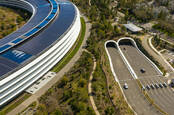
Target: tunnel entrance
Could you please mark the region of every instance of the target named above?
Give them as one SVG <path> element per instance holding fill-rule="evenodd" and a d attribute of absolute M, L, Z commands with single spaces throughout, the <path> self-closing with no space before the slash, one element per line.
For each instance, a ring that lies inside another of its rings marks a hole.
<path fill-rule="evenodd" d="M 107 49 L 108 47 L 112 47 L 116 48 L 116 43 L 115 43 L 111 41 L 106 44 Z"/>
<path fill-rule="evenodd" d="M 132 40 L 127 39 L 123 39 L 119 41 L 119 46 L 124 45 L 133 46 L 134 48 L 134 46 L 131 41 Z"/>

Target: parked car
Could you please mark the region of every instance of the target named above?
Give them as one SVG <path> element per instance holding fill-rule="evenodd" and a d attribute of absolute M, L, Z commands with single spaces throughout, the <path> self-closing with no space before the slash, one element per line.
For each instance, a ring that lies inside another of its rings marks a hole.
<path fill-rule="evenodd" d="M 166 89 L 167 85 L 164 81 L 163 85 Z"/>
<path fill-rule="evenodd" d="M 162 83 L 159 83 L 159 87 L 162 88 L 163 88 L 163 87 Z"/>
<path fill-rule="evenodd" d="M 147 84 L 146 89 L 150 90 L 150 86 L 148 85 Z"/>
<path fill-rule="evenodd" d="M 124 85 L 125 90 L 126 89 L 128 89 L 128 84 L 126 82 Z"/>
<path fill-rule="evenodd" d="M 156 84 L 154 85 L 157 90 L 159 88 L 158 84 Z"/>
<path fill-rule="evenodd" d="M 155 89 L 154 85 L 152 83 L 150 87 L 153 89 Z"/>
<path fill-rule="evenodd" d="M 142 90 L 145 90 L 145 88 L 146 87 L 142 86 Z"/>
<path fill-rule="evenodd" d="M 141 68 L 140 71 L 141 73 L 145 73 L 146 72 L 144 68 Z"/>

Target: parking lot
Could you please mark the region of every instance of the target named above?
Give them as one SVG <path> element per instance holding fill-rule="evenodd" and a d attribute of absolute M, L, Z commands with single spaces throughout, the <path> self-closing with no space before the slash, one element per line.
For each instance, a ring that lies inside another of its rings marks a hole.
<path fill-rule="evenodd" d="M 135 72 L 143 85 L 145 88 L 145 89 L 149 95 L 157 105 L 159 105 L 160 108 L 171 115 L 174 113 L 173 105 L 174 103 L 174 93 L 170 87 L 169 87 L 167 83 L 167 79 L 160 75 L 148 60 L 134 47 L 130 45 L 126 45 L 126 44 L 124 45 L 120 45 L 120 47 L 123 53 L 132 67 Z M 141 71 L 142 67 L 145 71 L 144 73 L 142 72 Z M 164 84 L 167 84 L 167 87 L 164 86 Z M 160 87 L 159 83 L 163 85 Z"/>
<path fill-rule="evenodd" d="M 110 46 L 108 44 L 107 49 L 111 58 L 114 70 L 120 83 L 124 93 L 131 107 L 135 110 L 138 115 L 157 115 L 161 114 L 157 111 L 157 109 L 152 106 L 147 100 L 143 94 L 136 81 L 131 75 L 129 71 L 123 61 L 116 47 Z M 127 83 L 129 88 L 127 89 L 125 89 L 123 88 L 125 83 Z"/>

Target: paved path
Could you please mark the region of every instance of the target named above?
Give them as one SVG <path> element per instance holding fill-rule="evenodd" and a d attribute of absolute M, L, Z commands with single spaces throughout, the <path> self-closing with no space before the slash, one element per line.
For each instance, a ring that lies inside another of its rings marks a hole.
<path fill-rule="evenodd" d="M 96 106 L 95 103 L 92 93 L 92 86 L 91 88 L 92 84 L 93 74 L 96 68 L 96 60 L 92 53 L 88 52 L 90 51 L 84 50 L 89 53 L 93 56 L 93 60 L 94 64 L 93 67 L 93 71 L 91 73 L 89 80 L 88 88 L 88 92 L 91 104 L 96 114 L 96 115 L 100 115 L 99 111 L 98 111 Z"/>
<path fill-rule="evenodd" d="M 156 60 L 157 61 L 165 68 L 166 71 L 167 69 L 167 72 L 172 72 L 171 68 L 168 66 L 161 56 L 154 51 L 149 45 L 148 40 L 152 37 L 149 36 L 145 37 L 143 40 L 142 38 L 142 43 L 143 47 L 147 50 L 149 54 L 153 56 Z"/>
<path fill-rule="evenodd" d="M 172 45 L 174 45 L 174 42 L 173 44 L 174 40 L 172 39 L 167 39 L 159 38 L 162 40 Z"/>
<path fill-rule="evenodd" d="M 34 101 L 38 101 L 36 100 L 41 96 L 59 80 L 61 79 L 59 78 L 62 78 L 65 73 L 69 71 L 72 66 L 73 68 L 73 66 L 78 59 L 79 59 L 81 55 L 83 50 L 82 51 L 82 46 L 86 45 L 86 41 L 90 34 L 90 31 L 91 25 L 86 17 L 83 16 L 85 20 L 86 24 L 86 32 L 84 40 L 79 50 L 75 55 L 66 66 L 57 73 L 56 77 L 55 77 L 50 81 L 43 87 L 37 92 L 30 97 L 21 104 L 14 109 L 6 115 L 14 115 L 19 113 L 25 109 L 27 107 Z"/>

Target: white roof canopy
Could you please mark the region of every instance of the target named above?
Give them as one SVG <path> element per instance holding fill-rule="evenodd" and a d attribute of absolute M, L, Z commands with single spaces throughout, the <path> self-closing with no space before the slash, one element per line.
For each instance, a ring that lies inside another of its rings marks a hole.
<path fill-rule="evenodd" d="M 142 31 L 142 28 L 138 27 L 135 25 L 131 23 L 127 24 L 124 24 L 124 26 L 128 29 L 133 32 L 137 32 Z"/>

